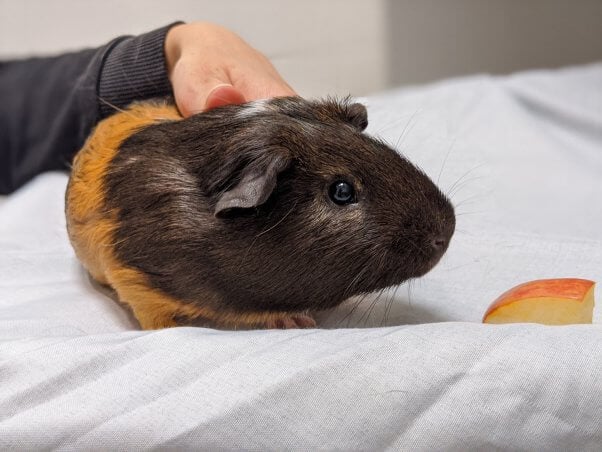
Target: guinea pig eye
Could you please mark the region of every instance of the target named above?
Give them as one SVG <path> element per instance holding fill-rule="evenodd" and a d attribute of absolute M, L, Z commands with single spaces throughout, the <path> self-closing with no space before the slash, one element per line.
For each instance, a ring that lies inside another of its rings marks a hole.
<path fill-rule="evenodd" d="M 354 187 L 350 184 L 344 181 L 336 181 L 330 186 L 329 191 L 329 197 L 335 204 L 339 205 L 343 205 L 350 204 L 356 202 L 355 192 Z"/>

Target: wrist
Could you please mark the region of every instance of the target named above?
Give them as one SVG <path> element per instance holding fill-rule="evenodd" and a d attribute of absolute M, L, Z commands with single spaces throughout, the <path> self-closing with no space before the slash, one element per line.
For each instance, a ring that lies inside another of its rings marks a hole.
<path fill-rule="evenodd" d="M 180 24 L 173 24 L 138 36 L 119 38 L 107 53 L 102 64 L 98 85 L 99 108 L 100 118 L 104 118 L 112 113 L 117 109 L 125 107 L 133 101 L 168 96 L 172 93 L 171 85 L 168 78 L 167 67 L 164 50 L 166 35 L 170 29 Z"/>
<path fill-rule="evenodd" d="M 164 44 L 164 49 L 166 68 L 170 79 L 174 67 L 181 55 L 182 47 L 182 33 L 187 24 L 181 23 L 171 27 L 166 34 Z"/>

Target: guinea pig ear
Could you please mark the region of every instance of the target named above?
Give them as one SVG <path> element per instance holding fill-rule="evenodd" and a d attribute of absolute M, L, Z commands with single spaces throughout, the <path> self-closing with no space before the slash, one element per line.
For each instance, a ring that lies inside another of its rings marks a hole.
<path fill-rule="evenodd" d="M 264 154 L 258 161 L 252 162 L 243 169 L 240 180 L 234 187 L 224 192 L 219 198 L 215 207 L 214 215 L 219 218 L 224 217 L 230 211 L 234 209 L 245 209 L 259 206 L 266 202 L 276 186 L 277 179 L 278 175 L 290 165 L 291 159 L 282 153 L 276 152 L 273 152 Z"/>
<path fill-rule="evenodd" d="M 365 130 L 368 124 L 367 111 L 366 107 L 362 104 L 358 103 L 353 103 L 347 107 L 346 115 L 348 122 L 361 132 Z"/>

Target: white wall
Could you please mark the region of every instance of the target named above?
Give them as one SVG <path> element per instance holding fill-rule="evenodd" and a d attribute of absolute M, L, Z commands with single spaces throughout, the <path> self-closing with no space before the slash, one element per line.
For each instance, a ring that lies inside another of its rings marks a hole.
<path fill-rule="evenodd" d="M 529 68 L 552 67 L 585 63 L 602 59 L 602 0 L 389 0 L 386 5 L 388 36 L 389 81 L 392 85 L 424 82 L 430 80 L 478 72 L 505 73 Z"/>
<path fill-rule="evenodd" d="M 385 53 L 384 0 L 314 0 L 292 1 L 264 0 L 0 0 L 0 57 L 46 53 L 99 45 L 119 35 L 141 33 L 178 20 L 190 21 L 205 20 L 217 22 L 237 32 L 258 49 L 267 54 L 288 81 L 303 95 L 350 94 L 360 95 L 383 88 L 388 78 Z"/>
<path fill-rule="evenodd" d="M 17 55 L 42 54 L 99 45 L 120 34 L 137 34 L 177 20 L 207 20 L 220 23 L 236 31 L 253 45 L 268 55 L 287 80 L 303 95 L 349 94 L 362 95 L 400 84 L 419 83 L 435 79 L 477 72 L 501 73 L 536 67 L 554 67 L 602 59 L 602 0 L 182 0 L 0 0 L 0 58 Z"/>

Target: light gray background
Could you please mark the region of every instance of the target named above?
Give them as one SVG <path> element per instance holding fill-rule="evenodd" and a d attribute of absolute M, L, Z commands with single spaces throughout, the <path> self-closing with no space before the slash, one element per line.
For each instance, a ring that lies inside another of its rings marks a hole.
<path fill-rule="evenodd" d="M 69 49 L 100 45 L 118 35 L 140 33 L 179 19 L 187 21 L 206 20 L 220 23 L 234 30 L 270 57 L 285 77 L 302 95 L 313 96 L 340 94 L 366 95 L 398 84 L 412 84 L 477 72 L 504 73 L 527 68 L 560 66 L 602 60 L 602 0 L 315 0 L 293 1 L 265 0 L 127 0 L 0 0 L 0 57 L 55 53 Z"/>

